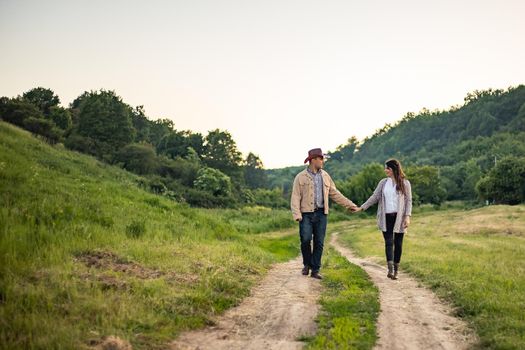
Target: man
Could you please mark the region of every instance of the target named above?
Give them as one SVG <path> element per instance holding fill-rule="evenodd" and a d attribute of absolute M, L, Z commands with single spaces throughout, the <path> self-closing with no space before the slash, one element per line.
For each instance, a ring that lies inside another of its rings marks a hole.
<path fill-rule="evenodd" d="M 308 167 L 297 175 L 294 180 L 291 198 L 291 209 L 294 220 L 299 222 L 299 230 L 303 260 L 303 265 L 302 274 L 306 276 L 311 271 L 311 277 L 318 279 L 323 279 L 319 273 L 327 223 L 327 217 L 329 210 L 328 201 L 329 197 L 337 203 L 352 211 L 357 209 L 357 205 L 343 195 L 337 190 L 335 185 L 329 174 L 322 169 L 324 164 L 325 155 L 320 148 L 316 148 L 309 151 L 304 163 L 309 163 Z M 313 239 L 313 252 L 311 245 Z"/>

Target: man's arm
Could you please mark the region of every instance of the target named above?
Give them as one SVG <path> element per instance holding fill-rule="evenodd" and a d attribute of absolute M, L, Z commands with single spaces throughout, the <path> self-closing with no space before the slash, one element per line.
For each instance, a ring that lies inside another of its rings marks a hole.
<path fill-rule="evenodd" d="M 293 219 L 296 221 L 301 221 L 302 219 L 302 215 L 300 209 L 300 202 L 301 198 L 300 187 L 297 175 L 295 179 L 294 179 L 292 192 L 291 199 L 291 208 Z"/>
<path fill-rule="evenodd" d="M 357 205 L 347 198 L 338 190 L 337 189 L 335 184 L 333 180 L 330 178 L 330 180 L 329 195 L 332 200 L 348 209 L 357 208 Z"/>

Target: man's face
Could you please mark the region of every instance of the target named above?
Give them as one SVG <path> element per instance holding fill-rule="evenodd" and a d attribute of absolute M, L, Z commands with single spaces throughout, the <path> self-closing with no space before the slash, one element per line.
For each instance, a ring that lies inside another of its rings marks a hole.
<path fill-rule="evenodd" d="M 324 158 L 322 157 L 314 157 L 316 158 L 312 158 L 311 163 L 314 168 L 314 169 L 318 170 L 323 168 L 324 164 Z"/>

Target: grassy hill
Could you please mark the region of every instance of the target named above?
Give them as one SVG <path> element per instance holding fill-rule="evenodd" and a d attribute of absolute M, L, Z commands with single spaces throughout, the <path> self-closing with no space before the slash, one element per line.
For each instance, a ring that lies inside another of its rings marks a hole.
<path fill-rule="evenodd" d="M 140 189 L 140 177 L 81 154 L 50 146 L 16 127 L 0 121 L 0 343 L 2 348 L 74 348 L 95 343 L 107 334 L 129 339 L 136 348 L 154 348 L 175 337 L 181 330 L 205 325 L 210 316 L 235 304 L 248 293 L 250 287 L 273 262 L 285 260 L 298 254 L 297 238 L 285 231 L 271 235 L 258 235 L 254 233 L 292 227 L 289 211 L 273 211 L 263 208 L 249 208 L 242 210 L 215 210 L 193 209 Z"/>

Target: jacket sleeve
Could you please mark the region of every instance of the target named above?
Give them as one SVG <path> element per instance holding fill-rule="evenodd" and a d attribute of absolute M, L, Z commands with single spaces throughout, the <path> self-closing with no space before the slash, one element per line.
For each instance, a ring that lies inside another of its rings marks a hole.
<path fill-rule="evenodd" d="M 406 181 L 406 195 L 405 212 L 405 216 L 411 216 L 412 212 L 412 198 L 411 185 L 409 181 L 407 179 Z"/>
<path fill-rule="evenodd" d="M 296 176 L 293 183 L 293 186 L 291 198 L 291 207 L 292 215 L 294 220 L 298 220 L 302 219 L 302 215 L 300 210 L 300 206 L 301 194 L 298 176 Z"/>
<path fill-rule="evenodd" d="M 337 189 L 335 183 L 330 177 L 329 197 L 337 203 L 343 206 L 348 209 L 353 207 L 357 207 L 357 205 L 347 198 L 338 190 Z"/>
<path fill-rule="evenodd" d="M 361 207 L 364 209 L 362 210 L 367 210 L 367 209 L 375 204 L 380 200 L 381 196 L 382 182 L 385 180 L 381 180 L 378 184 L 376 188 L 373 193 L 366 202 L 361 205 Z"/>

